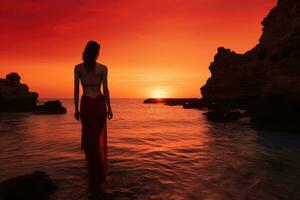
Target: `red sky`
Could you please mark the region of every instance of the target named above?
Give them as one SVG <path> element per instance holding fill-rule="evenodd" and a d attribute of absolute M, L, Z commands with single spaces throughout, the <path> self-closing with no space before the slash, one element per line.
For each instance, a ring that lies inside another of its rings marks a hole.
<path fill-rule="evenodd" d="M 262 27 L 260 23 L 272 7 L 276 4 L 276 0 L 132 0 L 63 0 L 59 1 L 47 0 L 1 0 L 0 13 L 0 45 L 0 76 L 4 77 L 7 73 L 14 71 L 19 73 L 22 77 L 21 81 L 27 83 L 32 91 L 38 92 L 41 97 L 73 97 L 73 71 L 74 65 L 81 62 L 81 54 L 87 40 L 95 40 L 100 42 L 102 47 L 99 62 L 107 65 L 109 69 L 109 86 L 112 97 L 156 97 L 160 96 L 173 97 L 200 97 L 200 89 L 210 75 L 208 68 L 218 46 L 224 46 L 241 53 L 251 48 L 257 43 L 260 36 Z"/>

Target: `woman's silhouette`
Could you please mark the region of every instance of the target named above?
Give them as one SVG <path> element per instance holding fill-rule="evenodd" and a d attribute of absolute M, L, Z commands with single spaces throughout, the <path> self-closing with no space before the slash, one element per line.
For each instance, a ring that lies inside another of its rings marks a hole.
<path fill-rule="evenodd" d="M 96 191 L 105 180 L 107 169 L 107 139 L 106 118 L 112 119 L 113 115 L 110 103 L 110 99 L 107 81 L 108 70 L 106 66 L 96 62 L 99 54 L 100 46 L 96 41 L 89 41 L 84 49 L 82 57 L 83 63 L 76 65 L 74 71 L 74 91 L 75 113 L 75 118 L 81 121 L 82 127 L 81 148 L 84 152 L 88 168 L 89 186 L 90 191 Z M 80 113 L 79 110 L 78 104 L 79 98 L 79 82 L 81 82 L 83 93 L 80 103 Z M 100 87 L 103 83 L 103 93 L 102 95 Z"/>

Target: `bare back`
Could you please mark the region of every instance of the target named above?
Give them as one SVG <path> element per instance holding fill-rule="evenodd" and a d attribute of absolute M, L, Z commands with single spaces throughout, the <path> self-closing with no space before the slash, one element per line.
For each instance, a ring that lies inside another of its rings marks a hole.
<path fill-rule="evenodd" d="M 81 83 L 83 90 L 83 94 L 92 97 L 90 98 L 94 98 L 97 96 L 101 93 L 101 86 L 106 79 L 106 76 L 107 70 L 106 66 L 101 64 L 97 63 L 94 69 L 89 71 L 89 70 L 86 69 L 83 63 L 78 65 L 77 66 L 79 79 Z"/>

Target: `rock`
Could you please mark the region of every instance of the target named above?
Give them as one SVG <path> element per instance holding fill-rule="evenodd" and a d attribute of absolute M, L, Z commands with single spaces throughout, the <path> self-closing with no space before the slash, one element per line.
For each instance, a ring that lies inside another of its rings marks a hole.
<path fill-rule="evenodd" d="M 211 72 L 211 76 L 201 90 L 203 98 L 208 100 L 216 104 L 221 104 L 235 108 L 242 108 L 248 110 L 253 109 L 251 116 L 253 117 L 252 123 L 259 125 L 266 125 L 271 128 L 273 123 L 276 129 L 281 118 L 280 116 L 285 116 L 284 121 L 290 123 L 283 123 L 279 126 L 283 129 L 289 130 L 291 126 L 299 129 L 293 116 L 297 116 L 298 99 L 300 101 L 300 16 L 300 0 L 279 0 L 277 5 L 271 10 L 269 14 L 262 22 L 263 27 L 263 33 L 257 45 L 249 51 L 243 54 L 239 54 L 226 48 L 220 47 L 209 68 Z M 280 99 L 284 99 L 285 104 L 290 105 L 288 111 L 284 109 L 276 109 L 282 106 L 278 101 L 273 99 L 274 96 Z M 265 109 L 263 105 L 268 106 Z M 264 114 L 265 110 L 268 114 Z"/>
<path fill-rule="evenodd" d="M 149 103 L 153 104 L 158 103 L 163 103 L 166 105 L 172 106 L 176 106 L 180 105 L 183 106 L 184 109 L 202 109 L 213 108 L 214 105 L 209 101 L 205 99 L 195 98 L 150 98 L 145 100 L 144 99 L 144 103 Z"/>
<path fill-rule="evenodd" d="M 19 75 L 18 74 L 13 72 L 13 73 L 8 74 L 6 75 L 6 79 L 13 82 L 20 82 L 20 78 L 21 79 Z"/>
<path fill-rule="evenodd" d="M 172 106 L 183 105 L 190 102 L 196 102 L 201 101 L 201 99 L 195 98 L 149 98 L 145 100 L 144 99 L 144 103 L 164 103 L 166 105 Z"/>
<path fill-rule="evenodd" d="M 6 76 L 6 79 L 0 79 L 0 112 L 18 112 L 31 111 L 35 110 L 38 96 L 39 95 L 35 92 L 30 92 L 28 86 L 25 84 L 20 83 L 20 76 L 16 73 L 11 73 Z"/>
<path fill-rule="evenodd" d="M 251 117 L 251 121 L 257 128 L 273 131 L 280 131 L 299 132 L 299 128 L 300 120 L 299 116 L 300 110 L 300 99 L 290 97 L 286 96 L 275 96 L 273 97 L 269 97 L 266 99 L 260 100 L 253 108 L 250 112 Z"/>
<path fill-rule="evenodd" d="M 184 109 L 206 109 L 211 107 L 212 106 L 210 102 L 203 99 L 193 99 L 195 100 L 190 100 L 184 103 L 183 106 Z"/>
<path fill-rule="evenodd" d="M 162 103 L 166 101 L 166 99 L 164 98 L 147 98 L 149 99 L 145 99 L 144 102 L 145 104 L 149 104 Z"/>
<path fill-rule="evenodd" d="M 188 100 L 189 102 L 189 99 L 169 99 L 165 101 L 165 105 L 172 106 L 184 105 Z"/>
<path fill-rule="evenodd" d="M 217 110 L 213 110 L 206 113 L 204 114 L 207 116 L 207 120 L 210 121 L 220 123 L 227 122 L 231 122 L 239 120 L 242 117 L 242 113 L 241 113 L 237 111 L 218 110 Z"/>
<path fill-rule="evenodd" d="M 6 75 L 6 79 L 0 79 L 0 112 L 33 112 L 36 114 L 61 114 L 66 113 L 66 108 L 63 107 L 59 101 L 51 101 L 47 102 L 43 105 L 37 106 L 37 102 L 38 94 L 35 92 L 30 92 L 28 86 L 25 84 L 20 83 L 21 76 L 14 72 Z"/>
<path fill-rule="evenodd" d="M 34 172 L 34 173 L 16 177 L 4 181 L 0 183 L 0 199 L 3 200 L 22 200 L 26 199 L 35 200 L 40 200 L 47 199 L 47 198 L 51 192 L 52 194 L 56 189 L 56 187 L 52 180 L 51 180 L 45 172 L 39 171 Z"/>
<path fill-rule="evenodd" d="M 34 114 L 65 114 L 66 112 L 66 108 L 62 106 L 61 102 L 58 100 L 54 100 L 56 101 L 48 101 L 42 105 L 38 105 L 36 111 L 35 110 Z"/>
<path fill-rule="evenodd" d="M 199 108 L 199 110 L 201 106 L 200 106 L 198 102 L 186 102 L 183 104 L 183 108 L 186 109 L 192 109 Z"/>

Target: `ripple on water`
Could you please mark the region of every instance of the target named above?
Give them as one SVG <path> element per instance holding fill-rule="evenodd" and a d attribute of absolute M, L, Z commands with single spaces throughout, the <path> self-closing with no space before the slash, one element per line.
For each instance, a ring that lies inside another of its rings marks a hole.
<path fill-rule="evenodd" d="M 202 111 L 196 110 L 185 110 L 177 106 L 170 106 L 142 104 L 142 100 L 124 100 L 116 99 L 112 101 L 115 114 L 114 120 L 108 122 L 108 142 L 109 168 L 107 180 L 103 187 L 105 194 L 115 199 L 187 200 L 202 199 L 227 200 L 232 199 L 297 199 L 299 195 L 300 181 L 300 139 L 294 135 L 284 133 L 278 134 L 267 132 L 261 132 L 254 129 L 244 121 L 227 124 L 217 124 L 206 121 Z M 87 199 L 87 171 L 83 154 L 80 151 L 80 142 L 81 130 L 80 123 L 74 120 L 72 111 L 64 115 L 50 116 L 23 114 L 0 114 L 0 176 L 1 180 L 18 175 L 31 172 L 38 169 L 46 171 L 54 180 L 58 186 L 57 192 L 52 195 L 51 200 L 70 199 Z M 72 100 L 62 100 L 68 111 L 73 110 Z"/>

